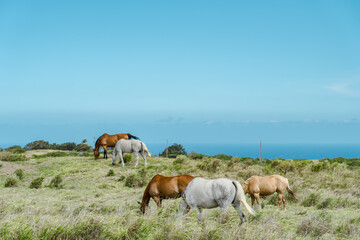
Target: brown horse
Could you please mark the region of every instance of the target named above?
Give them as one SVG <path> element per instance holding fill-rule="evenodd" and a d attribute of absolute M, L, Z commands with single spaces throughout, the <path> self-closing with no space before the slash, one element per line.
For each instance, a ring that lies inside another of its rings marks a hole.
<path fill-rule="evenodd" d="M 252 206 L 254 206 L 255 198 L 261 210 L 260 196 L 267 196 L 272 194 L 276 191 L 278 194 L 278 203 L 277 207 L 279 208 L 282 201 L 283 203 L 284 210 L 286 210 L 286 202 L 285 198 L 283 194 L 286 189 L 296 199 L 295 193 L 291 190 L 289 186 L 288 179 L 279 175 L 273 175 L 271 176 L 261 177 L 257 176 L 253 176 L 246 180 L 243 185 L 244 193 L 249 193 L 250 197 L 251 195 Z"/>
<path fill-rule="evenodd" d="M 181 175 L 172 177 L 168 177 L 157 174 L 151 179 L 146 188 L 143 195 L 142 202 L 137 202 L 141 205 L 140 209 L 142 213 L 145 213 L 145 209 L 149 204 L 150 198 L 153 198 L 158 208 L 161 208 L 161 204 L 163 199 L 175 198 L 179 198 L 186 187 L 194 178 L 193 176 L 189 175 Z"/>
<path fill-rule="evenodd" d="M 125 139 L 128 140 L 133 138 L 136 139 L 140 139 L 128 133 L 126 134 L 120 134 L 110 135 L 105 133 L 98 138 L 95 145 L 94 153 L 95 159 L 98 159 L 99 155 L 100 155 L 99 150 L 100 146 L 102 146 L 104 150 L 104 158 L 108 158 L 107 153 L 107 147 L 115 147 L 116 143 L 121 139 Z"/>

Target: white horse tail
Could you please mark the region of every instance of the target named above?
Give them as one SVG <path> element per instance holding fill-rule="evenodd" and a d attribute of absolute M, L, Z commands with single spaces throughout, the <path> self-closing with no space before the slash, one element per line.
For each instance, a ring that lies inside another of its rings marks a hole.
<path fill-rule="evenodd" d="M 150 158 L 152 156 L 150 152 L 148 150 L 144 142 L 141 142 L 142 144 L 143 149 L 147 154 Z"/>
<path fill-rule="evenodd" d="M 247 204 L 246 199 L 243 188 L 242 188 L 241 184 L 237 181 L 233 181 L 237 189 L 236 197 L 236 201 L 237 200 L 243 203 L 246 209 L 251 215 L 256 216 L 256 212 L 255 211 L 251 206 Z"/>

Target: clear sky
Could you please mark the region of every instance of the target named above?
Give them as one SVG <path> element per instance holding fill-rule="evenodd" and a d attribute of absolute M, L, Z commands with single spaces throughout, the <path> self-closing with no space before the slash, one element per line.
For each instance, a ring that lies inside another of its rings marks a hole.
<path fill-rule="evenodd" d="M 260 138 L 270 143 L 360 143 L 360 1 L 325 0 L 293 1 L 80 1 L 9 1 L 0 1 L 0 146 L 6 144 L 22 144 L 41 139 L 56 143 L 77 142 L 87 138 L 92 145 L 94 138 L 104 133 L 132 133 L 146 142 L 157 143 L 166 141 L 181 143 L 257 143 Z"/>

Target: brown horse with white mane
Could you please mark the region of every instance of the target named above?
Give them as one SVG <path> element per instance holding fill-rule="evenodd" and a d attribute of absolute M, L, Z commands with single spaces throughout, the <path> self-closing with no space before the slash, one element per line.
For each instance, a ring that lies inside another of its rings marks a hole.
<path fill-rule="evenodd" d="M 95 159 L 99 159 L 98 158 L 100 154 L 99 151 L 100 146 L 102 146 L 104 150 L 104 158 L 108 158 L 107 153 L 107 147 L 115 147 L 116 143 L 121 139 L 125 139 L 128 140 L 133 138 L 138 140 L 139 138 L 128 133 L 126 134 L 120 134 L 110 135 L 105 133 L 98 138 L 95 145 L 94 153 Z"/>
<path fill-rule="evenodd" d="M 286 202 L 285 198 L 283 194 L 286 190 L 296 199 L 295 193 L 291 190 L 289 186 L 288 179 L 279 175 L 273 175 L 271 176 L 261 177 L 257 176 L 253 176 L 246 180 L 242 186 L 246 195 L 247 192 L 251 196 L 252 206 L 254 206 L 255 198 L 261 210 L 260 196 L 267 196 L 272 194 L 276 192 L 278 193 L 278 209 L 283 201 L 283 206 L 286 211 Z"/>
<path fill-rule="evenodd" d="M 149 204 L 150 198 L 153 198 L 156 203 L 158 208 L 161 208 L 161 204 L 163 199 L 175 198 L 179 198 L 187 186 L 194 178 L 193 176 L 189 175 L 181 175 L 172 177 L 168 177 L 157 174 L 151 179 L 146 188 L 143 195 L 142 202 L 137 202 L 141 205 L 140 209 L 142 213 L 145 213 L 146 208 Z"/>

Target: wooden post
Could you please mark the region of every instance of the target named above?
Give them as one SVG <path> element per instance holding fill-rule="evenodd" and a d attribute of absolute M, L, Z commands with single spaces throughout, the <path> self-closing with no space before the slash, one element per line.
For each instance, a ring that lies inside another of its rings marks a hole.
<path fill-rule="evenodd" d="M 260 153 L 259 162 L 261 166 L 262 164 L 261 151 L 261 146 L 262 148 L 261 144 L 262 146 L 262 142 L 260 138 Z"/>
<path fill-rule="evenodd" d="M 166 158 L 168 158 L 168 139 L 166 139 Z"/>

